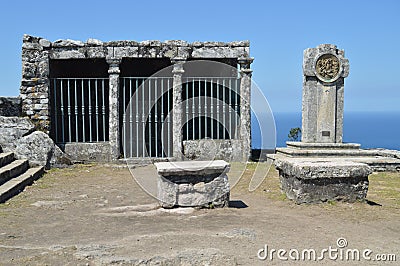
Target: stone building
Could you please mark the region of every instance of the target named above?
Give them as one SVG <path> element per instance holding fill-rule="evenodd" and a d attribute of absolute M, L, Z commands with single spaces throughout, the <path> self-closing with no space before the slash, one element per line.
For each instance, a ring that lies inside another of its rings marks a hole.
<path fill-rule="evenodd" d="M 88 160 L 107 161 L 122 158 L 172 158 L 179 160 L 186 158 L 195 159 L 203 157 L 214 157 L 208 159 L 248 160 L 251 150 L 250 113 L 251 65 L 253 60 L 249 55 L 249 41 L 240 41 L 225 43 L 220 42 L 150 41 L 117 41 L 103 42 L 92 38 L 85 42 L 70 40 L 59 40 L 52 42 L 42 38 L 24 35 L 22 50 L 22 78 L 20 92 L 22 103 L 22 114 L 28 116 L 40 129 L 49 134 L 52 138 L 73 160 L 82 161 Z M 217 71 L 208 68 L 207 61 L 202 68 L 199 60 L 206 60 L 226 66 Z M 201 71 L 192 71 L 197 67 Z M 189 66 L 197 61 L 194 67 Z"/>

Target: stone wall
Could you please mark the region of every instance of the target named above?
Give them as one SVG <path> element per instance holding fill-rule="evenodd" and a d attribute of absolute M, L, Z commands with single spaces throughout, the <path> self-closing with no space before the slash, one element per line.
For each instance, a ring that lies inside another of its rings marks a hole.
<path fill-rule="evenodd" d="M 21 114 L 21 99 L 18 97 L 0 97 L 0 116 L 5 116 L 9 117 L 14 116 L 20 116 Z"/>
<path fill-rule="evenodd" d="M 202 139 L 200 140 L 191 140 L 183 141 L 183 145 L 184 155 L 187 159 L 194 160 L 215 160 L 238 161 L 242 161 L 242 150 L 243 152 L 242 141 L 233 139 L 232 140 L 208 139 Z"/>
<path fill-rule="evenodd" d="M 119 145 L 118 96 L 119 92 L 119 66 L 122 58 L 169 58 L 174 66 L 174 85 L 181 78 L 184 70 L 177 69 L 188 60 L 199 59 L 236 59 L 240 66 L 241 79 L 241 94 L 246 100 L 241 109 L 243 127 L 241 131 L 240 138 L 243 143 L 241 160 L 247 160 L 250 156 L 250 84 L 251 72 L 250 65 L 253 60 L 250 56 L 249 41 L 219 42 L 196 42 L 190 43 L 180 40 L 173 40 L 161 42 L 155 40 L 138 42 L 134 41 L 113 41 L 105 42 L 95 39 L 89 39 L 85 42 L 67 39 L 51 42 L 43 38 L 24 35 L 22 50 L 22 78 L 20 90 L 20 95 L 22 102 L 22 114 L 30 118 L 37 128 L 49 134 L 51 128 L 50 81 L 50 61 L 54 59 L 105 59 L 109 65 L 110 91 L 110 130 L 110 159 L 116 159 L 120 156 Z M 182 145 L 182 134 L 174 134 L 174 149 L 179 157 Z M 179 100 L 180 98 L 176 98 L 179 87 L 174 86 L 175 90 L 174 99 Z M 180 124 L 178 123 L 173 126 L 180 130 Z M 174 115 L 179 115 L 180 111 L 174 111 Z M 180 119 L 175 117 L 174 122 Z"/>

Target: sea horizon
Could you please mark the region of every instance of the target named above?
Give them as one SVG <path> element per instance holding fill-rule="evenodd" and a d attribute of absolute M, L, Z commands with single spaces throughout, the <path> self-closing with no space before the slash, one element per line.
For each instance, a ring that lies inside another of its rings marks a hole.
<path fill-rule="evenodd" d="M 394 150 L 400 150 L 400 141 L 398 135 L 400 131 L 400 111 L 344 111 L 343 138 L 343 143 L 357 143 L 361 144 L 361 148 L 367 149 L 378 148 L 382 148 Z M 288 140 L 288 135 L 291 128 L 301 127 L 301 112 L 273 112 L 276 128 L 276 147 L 285 147 Z M 254 116 L 252 116 L 252 149 L 270 149 L 274 147 L 261 146 L 261 138 L 259 128 Z"/>

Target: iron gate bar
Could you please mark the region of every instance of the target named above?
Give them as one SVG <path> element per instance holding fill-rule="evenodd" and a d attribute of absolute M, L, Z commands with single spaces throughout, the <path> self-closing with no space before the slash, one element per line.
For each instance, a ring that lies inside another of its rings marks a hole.
<path fill-rule="evenodd" d="M 201 110 L 201 89 L 200 78 L 198 81 L 198 114 L 199 114 L 198 118 L 199 130 L 198 129 L 199 137 L 197 138 L 201 139 L 201 113 L 202 115 Z"/>
<path fill-rule="evenodd" d="M 58 116 L 57 109 L 57 93 L 55 89 L 54 91 L 54 110 L 55 118 L 59 117 Z M 57 123 L 54 123 L 55 129 L 55 138 L 57 141 L 58 137 L 58 127 Z M 57 79 L 56 81 L 54 78 L 53 83 L 54 88 L 56 88 Z"/>
<path fill-rule="evenodd" d="M 89 117 L 93 116 L 92 115 L 91 97 L 91 85 L 90 80 L 88 80 L 89 94 L 89 108 L 88 113 L 89 111 Z M 91 143 L 92 141 L 92 127 L 91 118 L 89 121 L 89 139 Z"/>
<path fill-rule="evenodd" d="M 82 131 L 83 135 L 83 142 L 87 141 L 86 140 L 85 123 L 85 109 L 84 98 L 85 100 L 84 93 L 84 81 L 82 78 L 81 82 L 82 96 L 82 123 L 83 133 Z"/>
<path fill-rule="evenodd" d="M 122 101 L 121 108 L 126 108 L 120 112 L 121 117 L 125 134 L 122 140 L 124 144 L 122 147 L 125 157 L 170 157 L 172 153 L 169 141 L 171 126 L 168 120 L 164 122 L 165 118 L 172 119 L 172 117 L 166 115 L 164 110 L 166 106 L 170 107 L 171 96 L 169 86 L 172 78 L 168 77 L 153 78 L 155 77 L 146 78 L 140 77 L 121 77 L 122 80 L 120 84 L 122 90 L 121 95 Z M 160 139 L 162 142 L 163 132 L 168 135 L 168 139 L 160 145 Z M 124 111 L 130 111 L 129 119 Z M 130 103 L 130 109 L 127 108 Z M 164 131 L 161 128 L 166 127 Z M 130 135 L 130 141 L 128 138 Z"/>
<path fill-rule="evenodd" d="M 135 108 L 136 106 L 136 138 L 139 138 L 139 107 L 138 102 L 139 97 L 138 88 L 138 79 L 136 79 L 135 93 L 136 99 Z M 139 144 L 137 140 L 136 142 L 136 154 L 138 157 L 139 153 Z M 132 155 L 131 156 L 132 158 Z"/>
<path fill-rule="evenodd" d="M 62 118 L 61 121 L 62 137 L 62 142 L 65 142 L 65 132 L 64 125 L 65 127 L 64 122 L 65 124 L 64 118 L 65 120 L 64 108 L 63 91 L 63 83 L 61 79 L 60 83 L 61 99 L 61 114 Z"/>
<path fill-rule="evenodd" d="M 78 123 L 77 125 L 78 117 L 78 109 L 77 104 L 78 106 L 77 99 L 77 95 L 76 80 L 74 80 L 74 98 L 75 104 L 74 108 L 75 118 L 75 125 L 76 123 L 75 130 L 76 128 L 75 133 L 75 141 L 79 140 L 78 139 Z"/>
<path fill-rule="evenodd" d="M 151 83 L 152 79 L 149 79 L 149 87 L 148 108 L 148 118 L 149 116 L 148 122 L 149 120 L 148 125 L 149 125 L 148 128 L 149 134 L 148 138 L 149 146 L 149 156 L 152 157 L 151 155 L 152 149 L 151 143 L 152 137 L 151 135 L 152 131 L 152 125 L 151 108 L 151 99 L 152 101 L 151 95 L 152 91 L 151 93 L 152 88 Z"/>
<path fill-rule="evenodd" d="M 67 81 L 67 92 L 68 97 L 67 101 L 68 107 L 67 105 L 68 121 L 69 128 L 68 132 L 69 142 L 72 142 L 71 135 L 71 113 L 70 96 L 70 83 L 68 79 Z"/>
<path fill-rule="evenodd" d="M 204 105 L 205 113 L 205 137 L 207 137 L 208 133 L 207 135 L 208 130 L 207 125 L 208 115 L 207 108 L 208 104 L 207 100 L 208 102 L 207 95 L 207 81 L 205 81 L 205 107 Z"/>
<path fill-rule="evenodd" d="M 130 150 L 130 156 L 131 158 L 133 154 L 132 153 L 133 149 L 132 144 L 133 136 L 133 132 L 132 128 L 134 124 L 133 121 L 133 107 L 131 101 L 132 100 L 128 100 L 128 102 L 130 105 L 130 118 L 129 116 L 130 129 L 131 129 L 129 133 L 130 133 L 130 141 L 131 145 Z M 129 80 L 129 94 L 131 98 L 132 96 L 132 80 Z M 125 83 L 125 80 L 124 81 Z"/>
<path fill-rule="evenodd" d="M 210 114 L 211 120 L 210 119 L 211 124 L 211 139 L 214 139 L 214 107 L 214 92 L 213 94 L 214 88 L 214 81 L 212 77 L 210 85 L 211 91 L 211 101 L 210 105 L 211 109 L 211 116 Z"/>
<path fill-rule="evenodd" d="M 155 132 L 156 130 L 155 135 L 155 156 L 158 157 L 158 145 L 157 138 L 158 134 L 157 134 L 158 129 L 157 124 L 158 126 L 157 120 L 158 116 L 157 118 L 157 105 L 158 107 L 157 100 L 157 93 L 158 95 L 157 91 L 158 87 L 157 86 L 157 82 L 155 82 L 155 101 L 156 101 L 154 105 L 155 109 L 155 119 L 154 117 L 155 123 Z"/>
<path fill-rule="evenodd" d="M 170 121 L 167 121 L 168 123 L 167 140 L 168 154 L 169 152 L 168 157 L 172 156 L 171 141 L 170 135 L 171 129 L 172 119 L 173 119 L 171 114 L 169 113 L 168 115 L 168 120 Z M 170 100 L 171 102 L 171 98 L 169 95 L 171 90 L 170 89 L 170 79 L 167 79 L 167 94 L 168 94 L 167 98 L 168 108 L 168 113 L 169 111 L 170 113 L 171 108 L 170 110 L 171 105 Z"/>

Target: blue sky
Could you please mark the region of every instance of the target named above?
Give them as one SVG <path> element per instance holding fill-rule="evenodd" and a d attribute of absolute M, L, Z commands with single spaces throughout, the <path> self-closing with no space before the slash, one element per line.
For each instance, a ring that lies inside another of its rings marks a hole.
<path fill-rule="evenodd" d="M 138 40 L 157 39 L 161 40 L 182 39 L 189 41 L 218 41 L 251 40 L 251 55 L 256 59 L 252 65 L 254 72 L 253 79 L 263 90 L 274 112 L 301 111 L 302 66 L 302 50 L 323 43 L 332 43 L 345 50 L 350 62 L 350 74 L 345 83 L 345 111 L 400 111 L 400 88 L 399 84 L 400 68 L 400 1 L 393 0 L 367 1 L 350 0 L 318 1 L 307 0 L 297 1 L 208 1 L 124 1 L 120 0 L 108 1 L 16 1 L 1 1 L 0 16 L 1 29 L 0 70 L 1 79 L 0 94 L 5 96 L 18 95 L 21 72 L 21 64 L 20 60 L 22 37 L 24 33 L 43 37 L 53 41 L 66 38 L 84 40 L 93 37 L 104 41 L 125 39 Z"/>

